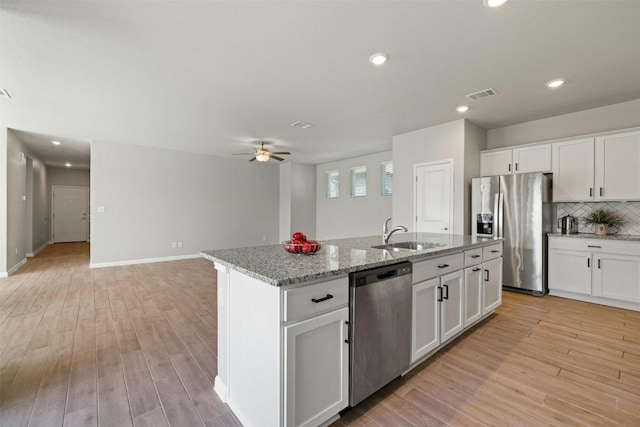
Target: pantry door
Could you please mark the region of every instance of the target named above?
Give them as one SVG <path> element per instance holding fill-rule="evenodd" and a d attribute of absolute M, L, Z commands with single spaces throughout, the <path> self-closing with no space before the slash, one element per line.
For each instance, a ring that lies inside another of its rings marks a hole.
<path fill-rule="evenodd" d="M 52 237 L 54 243 L 89 241 L 89 236 L 88 215 L 89 189 L 85 187 L 52 186 Z"/>
<path fill-rule="evenodd" d="M 453 212 L 452 178 L 453 160 L 445 161 L 417 165 L 414 167 L 415 173 L 415 219 L 416 223 L 415 230 L 419 232 L 452 234 Z"/>

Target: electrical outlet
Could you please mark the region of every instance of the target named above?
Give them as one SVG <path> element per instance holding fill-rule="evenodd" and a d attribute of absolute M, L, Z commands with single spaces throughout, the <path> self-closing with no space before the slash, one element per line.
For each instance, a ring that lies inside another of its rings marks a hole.
<path fill-rule="evenodd" d="M 184 242 L 181 241 L 177 242 L 177 246 L 178 248 L 182 248 L 183 247 L 183 243 Z"/>
<path fill-rule="evenodd" d="M 177 246 L 177 242 L 172 242 L 172 248 L 176 248 Z"/>

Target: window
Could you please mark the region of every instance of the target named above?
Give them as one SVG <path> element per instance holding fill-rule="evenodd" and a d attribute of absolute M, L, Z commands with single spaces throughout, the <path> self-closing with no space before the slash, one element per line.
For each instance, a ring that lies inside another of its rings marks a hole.
<path fill-rule="evenodd" d="M 367 173 L 366 166 L 359 166 L 357 167 L 351 168 L 351 197 L 363 197 L 367 195 Z"/>
<path fill-rule="evenodd" d="M 326 171 L 326 198 L 339 198 L 339 172 L 336 170 L 332 171 Z"/>
<path fill-rule="evenodd" d="M 381 165 L 381 180 L 380 184 L 381 188 L 381 196 L 392 196 L 393 172 L 393 166 L 392 162 L 383 162 Z"/>

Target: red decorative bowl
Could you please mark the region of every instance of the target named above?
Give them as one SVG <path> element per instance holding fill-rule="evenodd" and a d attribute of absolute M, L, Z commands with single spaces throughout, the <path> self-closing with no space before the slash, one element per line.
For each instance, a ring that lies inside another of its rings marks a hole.
<path fill-rule="evenodd" d="M 321 249 L 321 245 L 316 241 L 312 240 L 302 241 L 291 240 L 282 242 L 284 250 L 290 253 L 295 254 L 300 254 L 309 255 L 313 254 Z"/>

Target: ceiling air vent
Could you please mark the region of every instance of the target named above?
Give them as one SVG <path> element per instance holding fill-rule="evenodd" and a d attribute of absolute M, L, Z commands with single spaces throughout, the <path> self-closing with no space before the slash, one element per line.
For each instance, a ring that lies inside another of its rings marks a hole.
<path fill-rule="evenodd" d="M 470 94 L 466 95 L 466 97 L 472 100 L 477 100 L 497 95 L 499 93 L 494 89 L 491 88 L 487 89 Z"/>
<path fill-rule="evenodd" d="M 297 121 L 293 123 L 290 126 L 298 128 L 305 129 L 309 128 L 313 126 L 312 124 L 301 121 Z"/>

